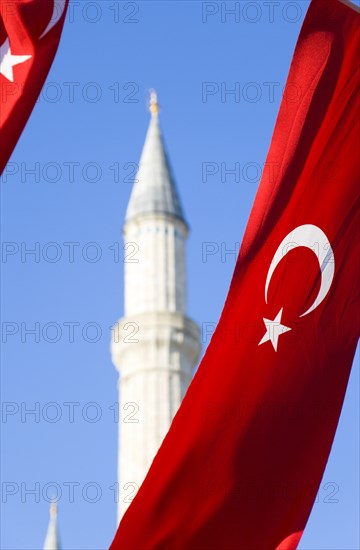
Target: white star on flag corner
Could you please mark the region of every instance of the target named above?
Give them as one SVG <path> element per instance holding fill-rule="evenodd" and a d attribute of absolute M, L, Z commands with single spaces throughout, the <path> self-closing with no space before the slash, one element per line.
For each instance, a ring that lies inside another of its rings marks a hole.
<path fill-rule="evenodd" d="M 10 46 L 8 37 L 0 48 L 0 73 L 11 82 L 14 82 L 13 67 L 17 65 L 25 62 L 33 56 L 29 55 L 13 55 Z"/>
<path fill-rule="evenodd" d="M 283 308 L 282 308 L 277 315 L 274 320 L 270 320 L 266 318 L 263 318 L 265 326 L 267 331 L 258 345 L 260 345 L 270 340 L 276 353 L 277 349 L 279 336 L 291 330 L 291 328 L 287 327 L 281 323 L 281 319 Z"/>
<path fill-rule="evenodd" d="M 0 157 L 0 175 L 3 172 L 35 105 L 48 74 L 58 48 L 69 0 L 8 0 L 4 1 L 0 0 L 1 11 L 0 20 L 1 27 L 0 48 L 0 83 L 3 88 L 0 100 L 0 110 L 1 114 L 0 127 L 1 138 Z M 6 16 L 6 27 L 4 23 L 4 12 Z"/>

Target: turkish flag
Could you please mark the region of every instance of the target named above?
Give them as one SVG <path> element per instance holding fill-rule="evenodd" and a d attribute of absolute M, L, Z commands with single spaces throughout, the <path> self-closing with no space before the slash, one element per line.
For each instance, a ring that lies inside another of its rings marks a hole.
<path fill-rule="evenodd" d="M 57 50 L 64 22 L 68 0 L 0 0 L 0 174 L 1 174 L 25 126 L 41 90 L 51 66 Z"/>
<path fill-rule="evenodd" d="M 322 478 L 339 418 L 359 333 L 359 165 L 359 75 L 358 64 L 360 16 L 349 4 L 335 0 L 312 0 L 295 51 L 267 160 L 268 169 L 263 175 L 247 227 L 226 303 L 214 336 L 166 437 L 138 493 L 122 519 L 111 550 L 186 550 L 227 549 L 256 550 L 295 549 L 302 535 Z"/>

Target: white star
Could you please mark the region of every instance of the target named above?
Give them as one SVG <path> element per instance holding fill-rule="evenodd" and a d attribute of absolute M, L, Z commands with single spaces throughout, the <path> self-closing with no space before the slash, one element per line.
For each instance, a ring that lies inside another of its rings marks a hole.
<path fill-rule="evenodd" d="M 258 345 L 260 345 L 270 340 L 276 352 L 277 351 L 278 341 L 279 336 L 292 329 L 281 324 L 281 319 L 283 308 L 282 308 L 277 315 L 274 320 L 270 320 L 265 318 L 263 319 L 267 330 L 264 336 Z"/>
<path fill-rule="evenodd" d="M 32 57 L 31 55 L 12 55 L 10 47 L 9 39 L 7 38 L 4 43 L 0 47 L 0 74 L 1 74 L 10 81 L 14 82 L 13 70 L 13 66 L 20 64 L 26 61 Z"/>

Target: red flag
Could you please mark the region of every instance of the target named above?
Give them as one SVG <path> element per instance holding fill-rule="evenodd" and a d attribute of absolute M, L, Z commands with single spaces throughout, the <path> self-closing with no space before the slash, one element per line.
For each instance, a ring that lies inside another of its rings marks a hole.
<path fill-rule="evenodd" d="M 295 549 L 306 525 L 328 458 L 342 405 L 358 337 L 358 315 L 359 199 L 359 74 L 357 64 L 360 27 L 359 16 L 353 8 L 337 0 L 312 0 L 299 37 L 267 160 L 270 169 L 263 176 L 250 217 L 228 296 L 218 327 L 192 383 L 144 482 L 121 522 L 111 550 L 149 549 L 184 550 L 227 549 L 256 550 Z"/>
<path fill-rule="evenodd" d="M 68 0 L 0 0 L 0 7 L 0 137 L 0 175 L 3 170 L 24 128 L 34 106 L 49 71 L 57 50 L 68 4 Z"/>

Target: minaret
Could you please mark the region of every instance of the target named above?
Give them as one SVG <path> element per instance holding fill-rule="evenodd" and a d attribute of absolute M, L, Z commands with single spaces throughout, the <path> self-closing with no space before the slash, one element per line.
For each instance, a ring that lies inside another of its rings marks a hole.
<path fill-rule="evenodd" d="M 50 519 L 48 527 L 47 533 L 44 544 L 43 550 L 60 550 L 60 545 L 58 533 L 57 528 L 57 505 L 54 501 L 50 507 Z"/>
<path fill-rule="evenodd" d="M 186 316 L 186 244 L 188 228 L 165 150 L 159 124 L 159 109 L 156 94 L 152 91 L 150 103 L 151 118 L 135 182 L 128 206 L 123 231 L 125 246 L 125 315 L 114 327 L 112 342 L 112 359 L 120 374 L 119 383 L 119 398 L 120 408 L 118 465 L 119 493 L 118 517 L 119 521 L 142 482 L 180 404 L 191 380 L 193 370 L 197 363 L 200 351 L 200 336 L 198 326 Z"/>

